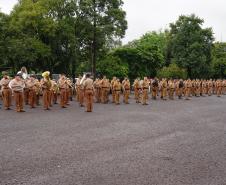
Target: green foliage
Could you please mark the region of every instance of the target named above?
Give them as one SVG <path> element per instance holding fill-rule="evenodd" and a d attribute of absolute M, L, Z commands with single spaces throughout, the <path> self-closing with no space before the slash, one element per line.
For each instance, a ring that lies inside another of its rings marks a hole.
<path fill-rule="evenodd" d="M 202 26 L 204 21 L 194 15 L 189 16 L 180 16 L 178 20 L 174 23 L 170 24 L 170 40 L 169 42 L 171 51 L 171 62 L 175 62 L 178 66 L 187 70 L 189 77 L 196 78 L 205 78 L 209 76 L 210 67 L 211 61 L 211 52 L 213 41 L 213 34 L 211 28 L 203 29 Z"/>
<path fill-rule="evenodd" d="M 179 68 L 176 64 L 172 63 L 174 64 L 171 64 L 167 67 L 163 67 L 159 72 L 158 70 L 158 75 L 156 75 L 160 78 L 166 78 L 171 79 L 169 78 L 176 79 L 186 79 L 187 77 L 187 73 L 185 69 L 183 69 Z"/>
<path fill-rule="evenodd" d="M 101 61 L 100 60 L 97 64 L 97 72 L 100 74 L 105 75 L 109 78 L 111 78 L 115 76 L 121 78 L 127 77 L 128 75 L 129 70 L 128 65 L 127 63 L 123 63 L 117 56 L 113 56 L 112 54 L 109 54 L 106 58 Z"/>
<path fill-rule="evenodd" d="M 40 0 L 36 1 L 32 0 L 20 0 L 9 16 L 0 13 L 0 43 L 5 43 L 5 46 L 0 45 L 0 53 L 4 53 L 4 58 L 0 59 L 4 65 L 13 67 L 16 72 L 23 64 L 29 69 L 38 71 L 49 70 L 56 73 L 63 72 L 70 74 L 75 74 L 77 66 L 86 66 L 87 61 L 89 64 L 87 70 L 91 70 L 91 61 L 101 59 L 108 50 L 110 46 L 117 42 L 124 36 L 127 25 L 125 18 L 125 13 L 122 9 L 123 2 L 119 0 Z M 2 30 L 6 36 L 1 36 Z M 4 48 L 9 48 L 7 53 Z"/>
<path fill-rule="evenodd" d="M 213 77 L 216 78 L 226 78 L 226 43 L 215 43 L 214 46 L 213 53 L 212 51 L 213 57 L 213 61 L 212 65 L 213 71 Z"/>
<path fill-rule="evenodd" d="M 151 76 L 154 77 L 157 73 L 158 69 L 159 69 L 163 66 L 164 62 L 165 40 L 165 35 L 166 34 L 162 33 L 151 32 L 146 34 L 141 38 L 142 39 L 136 40 L 123 47 L 120 47 L 112 51 L 112 56 L 121 61 L 120 63 L 127 64 L 129 70 L 128 74 L 129 78 L 133 79 L 137 77 Z"/>

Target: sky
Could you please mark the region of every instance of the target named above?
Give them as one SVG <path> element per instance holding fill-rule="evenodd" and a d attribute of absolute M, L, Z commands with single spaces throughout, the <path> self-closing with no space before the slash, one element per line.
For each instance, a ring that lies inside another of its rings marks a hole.
<path fill-rule="evenodd" d="M 225 9 L 226 5 L 226 0 L 124 0 L 124 4 L 123 9 L 127 12 L 128 29 L 125 38 L 123 39 L 123 43 L 137 39 L 147 32 L 150 31 L 154 31 L 163 30 L 170 25 L 168 24 L 176 21 L 180 15 L 189 15 L 194 13 L 201 18 L 203 18 L 205 22 L 203 26 L 206 27 L 212 27 L 216 41 L 226 41 L 226 13 Z M 0 0 L 0 9 L 5 13 L 9 13 L 18 0 Z"/>

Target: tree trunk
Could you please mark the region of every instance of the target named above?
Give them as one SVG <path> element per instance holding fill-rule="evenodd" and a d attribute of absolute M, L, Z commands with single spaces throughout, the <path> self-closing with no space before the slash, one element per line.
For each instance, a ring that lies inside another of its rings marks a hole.
<path fill-rule="evenodd" d="M 97 52 L 97 40 L 96 36 L 97 38 L 96 29 L 97 26 L 96 21 L 97 23 L 96 16 L 96 0 L 93 0 L 93 7 L 94 13 L 93 17 L 94 15 L 93 20 L 93 36 L 92 51 L 92 74 L 95 80 L 96 76 L 96 68 Z"/>

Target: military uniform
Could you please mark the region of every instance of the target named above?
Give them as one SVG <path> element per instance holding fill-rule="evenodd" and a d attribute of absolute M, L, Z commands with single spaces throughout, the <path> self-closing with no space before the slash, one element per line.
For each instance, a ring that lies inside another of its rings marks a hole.
<path fill-rule="evenodd" d="M 184 83 L 182 79 L 181 79 L 177 82 L 178 94 L 178 98 L 181 99 L 183 95 L 183 93 Z"/>
<path fill-rule="evenodd" d="M 191 88 L 192 84 L 191 80 L 186 80 L 184 84 L 185 86 L 185 94 L 186 100 L 189 100 L 189 97 L 191 97 Z"/>
<path fill-rule="evenodd" d="M 129 99 L 130 91 L 130 81 L 127 79 L 126 79 L 123 84 L 124 102 L 125 104 L 129 104 L 128 99 Z"/>
<path fill-rule="evenodd" d="M 163 100 L 166 100 L 167 94 L 168 83 L 167 83 L 166 79 L 163 79 L 161 85 L 161 95 Z"/>
<path fill-rule="evenodd" d="M 45 110 L 50 110 L 51 98 L 51 89 L 52 85 L 51 81 L 49 77 L 50 73 L 49 72 L 45 72 L 41 75 L 44 77 L 41 81 L 41 86 L 43 94 L 43 106 Z"/>
<path fill-rule="evenodd" d="M 115 80 L 114 87 L 113 87 L 115 90 L 115 104 L 118 105 L 120 104 L 120 96 L 122 87 L 120 82 L 118 78 L 116 82 Z"/>
<path fill-rule="evenodd" d="M 168 83 L 169 91 L 169 99 L 173 100 L 174 98 L 175 85 L 173 81 L 174 80 L 170 80 Z"/>
<path fill-rule="evenodd" d="M 197 79 L 196 78 L 195 87 L 196 91 L 195 94 L 198 98 L 199 97 L 201 93 L 201 82 Z"/>
<path fill-rule="evenodd" d="M 148 105 L 147 100 L 148 102 L 148 97 L 149 83 L 148 79 L 145 77 L 142 83 L 142 104 L 144 105 Z"/>
<path fill-rule="evenodd" d="M 158 90 L 159 88 L 158 79 L 156 78 L 152 81 L 151 85 L 152 85 L 151 91 L 152 89 L 152 97 L 155 101 L 157 98 Z"/>
<path fill-rule="evenodd" d="M 35 77 L 29 77 L 31 78 L 26 81 L 26 85 L 29 91 L 29 104 L 31 108 L 35 108 L 36 100 L 37 96 L 36 98 L 36 91 L 35 87 L 36 89 L 35 85 L 36 87 L 36 82 L 34 78 Z"/>
<path fill-rule="evenodd" d="M 53 99 L 52 97 L 53 104 L 57 104 L 58 94 L 59 88 L 57 83 L 55 82 L 57 81 L 52 80 L 52 85 Z"/>
<path fill-rule="evenodd" d="M 93 95 L 94 93 L 93 80 L 88 77 L 84 82 L 84 88 L 85 94 L 86 104 L 87 112 L 92 112 L 93 110 Z"/>
<path fill-rule="evenodd" d="M 94 83 L 94 91 L 95 89 L 94 94 L 95 92 L 96 103 L 100 103 L 101 101 L 101 90 L 100 81 L 101 83 L 100 79 L 96 79 Z"/>
<path fill-rule="evenodd" d="M 80 92 L 79 94 L 80 88 L 81 76 L 79 76 L 79 77 L 76 81 L 75 87 L 76 91 L 76 99 L 78 103 L 80 101 L 79 98 L 80 100 L 79 96 Z"/>
<path fill-rule="evenodd" d="M 116 77 L 113 77 L 112 81 L 111 79 L 111 87 L 112 99 L 112 103 L 115 103 L 115 93 L 114 84 L 117 80 Z"/>
<path fill-rule="evenodd" d="M 213 82 L 214 81 L 210 80 L 206 83 L 208 83 L 208 95 L 211 96 L 213 92 Z"/>
<path fill-rule="evenodd" d="M 101 102 L 103 103 L 107 103 L 108 99 L 108 91 L 109 85 L 107 81 L 106 77 L 104 77 L 101 82 L 100 85 L 101 83 Z"/>
<path fill-rule="evenodd" d="M 24 112 L 23 108 L 24 98 L 23 90 L 25 86 L 24 80 L 20 79 L 22 78 L 18 76 L 16 78 L 11 81 L 9 85 L 12 90 L 12 91 L 14 95 L 16 107 L 16 111 L 19 112 Z"/>
<path fill-rule="evenodd" d="M 60 104 L 62 108 L 66 108 L 66 105 L 68 101 L 68 97 L 67 95 L 68 91 L 67 93 L 68 85 L 67 80 L 65 76 L 63 75 L 62 75 L 58 82 L 59 86 L 60 94 Z"/>
<path fill-rule="evenodd" d="M 140 83 L 138 79 L 137 78 L 134 82 L 133 86 L 134 88 L 134 92 L 136 103 L 140 103 L 140 92 L 141 88 Z"/>
<path fill-rule="evenodd" d="M 10 79 L 7 75 L 3 75 L 5 76 L 1 79 L 0 83 L 2 94 L 3 101 L 4 105 L 4 107 L 6 110 L 10 110 L 11 102 L 11 95 L 12 97 L 11 89 L 9 87 Z"/>
<path fill-rule="evenodd" d="M 223 83 L 222 85 L 222 80 L 217 80 L 216 83 L 216 92 L 218 97 L 220 97 L 222 94 L 222 87 Z"/>

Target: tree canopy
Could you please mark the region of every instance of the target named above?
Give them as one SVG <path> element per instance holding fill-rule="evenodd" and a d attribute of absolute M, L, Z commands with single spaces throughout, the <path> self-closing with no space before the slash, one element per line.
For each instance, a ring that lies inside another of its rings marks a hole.
<path fill-rule="evenodd" d="M 123 8 L 123 0 L 19 0 L 17 4 L 9 15 L 0 12 L 0 68 L 10 67 L 13 74 L 23 66 L 37 73 L 48 70 L 54 73 L 59 73 L 63 72 L 72 76 L 83 72 L 90 71 L 94 74 L 103 75 L 110 77 L 117 76 L 121 78 L 126 76 L 132 79 L 146 76 L 151 77 L 155 76 L 173 78 L 226 78 L 226 43 L 214 43 L 214 39 L 212 29 L 203 27 L 204 20 L 192 14 L 187 16 L 183 15 L 178 18 L 175 22 L 170 24 L 169 29 L 164 31 L 152 31 L 145 33 L 142 37 L 123 45 L 121 40 L 124 36 L 127 28 L 126 14 Z"/>

